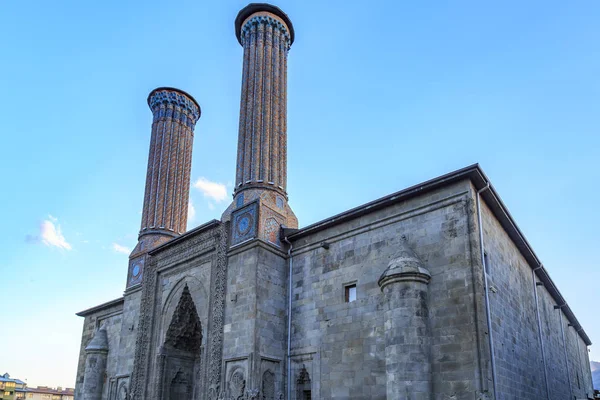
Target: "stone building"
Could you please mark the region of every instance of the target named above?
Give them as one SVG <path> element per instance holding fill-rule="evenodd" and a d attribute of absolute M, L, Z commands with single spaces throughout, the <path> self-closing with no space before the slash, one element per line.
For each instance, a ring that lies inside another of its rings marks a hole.
<path fill-rule="evenodd" d="M 159 88 L 150 93 L 148 101 L 153 117 L 140 238 L 130 257 L 124 296 L 77 314 L 85 318 L 76 384 L 76 399 L 488 399 L 586 399 L 593 394 L 587 347 L 591 342 L 479 165 L 473 165 L 400 191 L 301 229 L 287 201 L 287 54 L 295 38 L 291 21 L 279 8 L 266 4 L 251 4 L 241 10 L 235 21 L 235 33 L 243 49 L 241 103 L 235 187 L 232 203 L 218 220 L 213 220 L 185 233 L 194 128 L 200 117 L 200 106 L 189 94 L 174 88 Z"/>

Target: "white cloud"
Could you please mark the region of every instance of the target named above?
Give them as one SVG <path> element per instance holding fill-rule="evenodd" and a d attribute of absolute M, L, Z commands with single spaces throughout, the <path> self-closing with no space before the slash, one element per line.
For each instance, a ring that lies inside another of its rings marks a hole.
<path fill-rule="evenodd" d="M 49 219 L 42 221 L 39 228 L 39 235 L 35 236 L 29 235 L 26 236 L 26 241 L 32 243 L 42 243 L 48 246 L 56 247 L 67 250 L 71 250 L 72 248 L 71 244 L 67 242 L 61 231 L 60 225 L 54 224 L 59 220 L 49 214 Z"/>
<path fill-rule="evenodd" d="M 201 191 L 205 197 L 212 199 L 217 202 L 221 202 L 227 199 L 227 190 L 225 185 L 221 183 L 211 181 L 203 177 L 201 177 L 192 185 L 197 189 Z"/>
<path fill-rule="evenodd" d="M 131 253 L 131 249 L 128 248 L 124 246 L 120 245 L 116 243 L 112 243 L 112 248 L 115 252 L 128 255 Z"/>
<path fill-rule="evenodd" d="M 191 200 L 188 203 L 188 214 L 187 218 L 188 222 L 190 222 L 194 220 L 196 213 L 196 211 Z"/>

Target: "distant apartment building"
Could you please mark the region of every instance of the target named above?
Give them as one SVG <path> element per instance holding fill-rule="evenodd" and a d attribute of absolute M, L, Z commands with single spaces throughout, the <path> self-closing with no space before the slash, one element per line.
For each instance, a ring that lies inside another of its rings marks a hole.
<path fill-rule="evenodd" d="M 10 374 L 6 373 L 0 376 L 0 399 L 4 400 L 8 400 L 25 399 L 26 389 L 26 383 L 18 379 L 10 378 Z"/>
<path fill-rule="evenodd" d="M 45 386 L 39 386 L 36 388 L 27 388 L 27 399 L 38 400 L 74 400 L 74 388 L 65 388 L 57 387 L 56 389 Z"/>

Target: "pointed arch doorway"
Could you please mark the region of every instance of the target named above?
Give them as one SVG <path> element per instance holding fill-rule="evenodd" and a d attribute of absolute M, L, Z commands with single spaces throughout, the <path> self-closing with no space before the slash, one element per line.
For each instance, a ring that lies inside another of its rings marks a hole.
<path fill-rule="evenodd" d="M 167 331 L 164 343 L 159 350 L 159 399 L 164 400 L 192 400 L 199 397 L 196 379 L 199 375 L 202 344 L 202 326 L 196 308 L 186 283 L 183 290 Z"/>

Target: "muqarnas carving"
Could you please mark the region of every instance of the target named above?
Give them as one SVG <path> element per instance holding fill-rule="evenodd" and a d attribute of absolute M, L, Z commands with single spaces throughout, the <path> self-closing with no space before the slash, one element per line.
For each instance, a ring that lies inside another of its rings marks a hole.
<path fill-rule="evenodd" d="M 202 328 L 196 308 L 188 288 L 187 283 L 184 288 L 180 299 L 167 332 L 165 343 L 175 349 L 187 351 L 194 354 L 200 349 L 202 340 Z"/>

